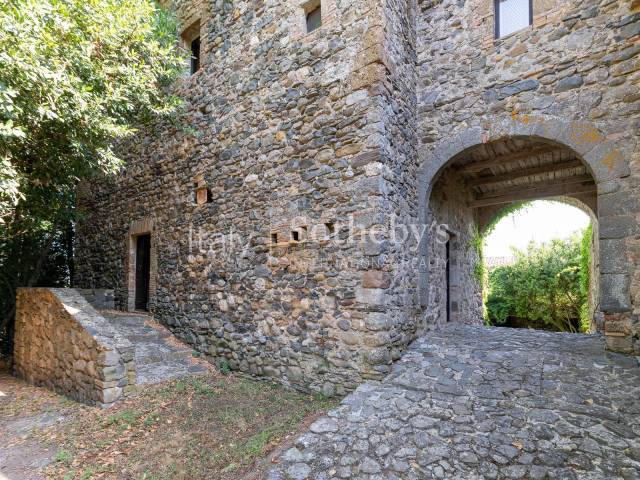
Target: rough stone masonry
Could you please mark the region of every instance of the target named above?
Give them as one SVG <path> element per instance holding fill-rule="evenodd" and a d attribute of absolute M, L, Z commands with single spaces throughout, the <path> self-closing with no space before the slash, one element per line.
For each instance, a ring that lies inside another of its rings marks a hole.
<path fill-rule="evenodd" d="M 126 336 L 108 323 L 106 319 L 91 306 L 79 291 L 68 289 L 22 288 L 17 291 L 16 325 L 14 358 L 15 372 L 30 383 L 47 387 L 69 397 L 88 404 L 108 407 L 127 394 L 135 390 L 136 379 L 135 348 Z"/>
<path fill-rule="evenodd" d="M 181 1 L 175 3 L 185 45 L 200 37 L 200 69 L 174 86 L 189 110 L 180 125 L 156 125 L 119 149 L 127 164 L 118 175 L 86 184 L 80 196 L 76 284 L 83 288 L 114 288 L 120 309 L 135 309 L 138 238 L 150 234 L 148 309 L 177 336 L 201 352 L 244 372 L 278 378 L 289 384 L 333 394 L 353 389 L 366 378 L 381 378 L 411 340 L 446 321 L 481 323 L 481 290 L 473 271 L 479 257 L 471 244 L 483 211 L 470 207 L 470 195 L 451 162 L 471 149 L 518 139 L 550 142 L 576 154 L 598 187 L 590 206 L 598 222 L 599 261 L 597 314 L 602 318 L 609 349 L 640 354 L 640 239 L 638 230 L 640 163 L 637 149 L 640 111 L 640 2 L 633 0 L 533 0 L 533 25 L 505 37 L 494 38 L 494 0 L 246 0 Z M 320 5 L 321 27 L 306 33 L 306 15 Z M 449 289 L 445 288 L 445 256 L 450 254 Z M 446 224 L 451 244 L 438 240 Z"/>

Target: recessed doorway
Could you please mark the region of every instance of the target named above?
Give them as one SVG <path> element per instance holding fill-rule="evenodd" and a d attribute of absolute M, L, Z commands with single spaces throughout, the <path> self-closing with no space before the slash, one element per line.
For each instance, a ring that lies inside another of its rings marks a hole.
<path fill-rule="evenodd" d="M 149 297 L 151 254 L 151 239 L 149 234 L 136 236 L 136 259 L 135 263 L 136 267 L 135 274 L 135 310 L 149 311 Z"/>

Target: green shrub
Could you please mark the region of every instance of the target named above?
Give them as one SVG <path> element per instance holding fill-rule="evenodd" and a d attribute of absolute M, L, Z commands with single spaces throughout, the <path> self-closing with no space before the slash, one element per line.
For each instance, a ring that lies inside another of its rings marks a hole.
<path fill-rule="evenodd" d="M 586 232 L 567 239 L 557 239 L 545 244 L 530 243 L 526 251 L 513 250 L 517 260 L 514 264 L 494 268 L 489 275 L 489 284 L 486 306 L 490 323 L 494 325 L 504 324 L 511 316 L 528 321 L 533 325 L 542 324 L 551 330 L 574 332 L 580 330 L 580 321 L 588 307 L 589 277 L 588 267 L 590 260 L 584 258 L 585 251 L 590 254 L 590 234 Z M 585 239 L 589 237 L 589 247 L 585 249 Z"/>

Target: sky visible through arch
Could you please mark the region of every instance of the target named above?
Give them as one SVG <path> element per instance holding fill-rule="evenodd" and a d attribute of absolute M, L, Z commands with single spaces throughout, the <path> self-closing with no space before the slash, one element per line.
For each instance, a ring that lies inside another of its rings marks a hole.
<path fill-rule="evenodd" d="M 497 225 L 495 229 L 486 239 L 484 251 L 485 257 L 512 257 L 511 246 L 524 250 L 532 240 L 538 243 L 547 242 L 555 238 L 565 238 L 571 236 L 574 232 L 584 229 L 589 225 L 590 217 L 578 208 L 563 203 L 548 201 L 533 201 L 525 209 L 514 212 L 501 220 Z"/>

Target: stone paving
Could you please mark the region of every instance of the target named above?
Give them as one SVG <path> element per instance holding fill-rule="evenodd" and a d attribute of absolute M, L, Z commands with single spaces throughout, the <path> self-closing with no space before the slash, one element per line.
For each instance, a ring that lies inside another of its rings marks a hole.
<path fill-rule="evenodd" d="M 640 479 L 640 370 L 638 358 L 604 352 L 602 337 L 500 328 L 451 326 L 430 333 L 413 344 L 383 382 L 363 384 L 335 410 L 311 425 L 280 458 L 268 476 L 268 480 L 391 479 Z"/>

